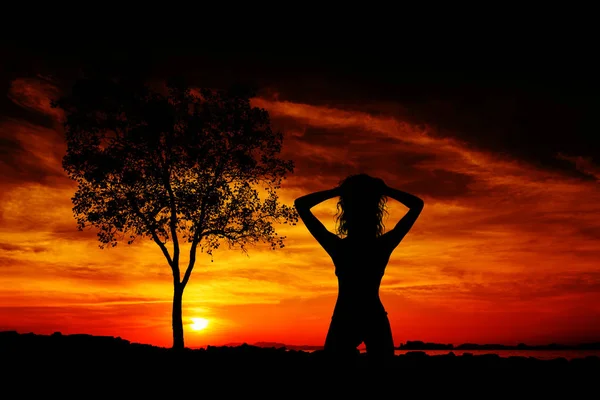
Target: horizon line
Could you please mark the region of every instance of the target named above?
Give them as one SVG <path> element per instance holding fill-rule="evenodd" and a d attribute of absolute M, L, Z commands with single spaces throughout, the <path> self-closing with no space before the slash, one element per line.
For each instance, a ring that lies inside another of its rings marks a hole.
<path fill-rule="evenodd" d="M 488 346 L 497 346 L 514 347 L 522 345 L 533 347 L 558 346 L 575 347 L 585 345 L 595 345 L 600 344 L 600 338 L 595 341 L 589 341 L 570 344 L 556 342 L 534 345 L 528 344 L 525 342 L 520 342 L 516 344 L 494 343 L 480 343 L 470 342 L 452 343 L 430 342 L 419 340 L 408 340 L 393 346 L 398 350 L 400 346 L 412 343 L 421 343 L 424 345 L 432 345 L 451 346 L 455 347 L 465 345 Z M 323 348 L 324 344 L 292 344 L 276 341 L 260 340 L 251 343 L 247 341 L 230 342 L 220 345 L 207 344 L 202 346 L 185 346 L 190 349 L 200 349 L 210 347 L 218 347 L 247 345 L 254 346 L 258 344 L 265 344 L 282 345 L 282 347 L 300 347 Z M 45 334 L 13 330 L 0 330 L 0 335 L 14 332 L 20 335 L 51 336 L 86 336 L 102 338 L 111 338 L 124 340 L 132 344 L 136 344 L 147 345 L 157 347 L 165 347 L 146 343 L 138 342 L 127 339 L 120 336 L 100 335 L 96 335 L 87 333 L 77 333 L 65 334 L 59 331 L 56 331 L 50 334 Z M 361 343 L 357 348 L 363 348 L 365 343 Z M 443 350 L 451 350 L 449 349 L 440 349 Z"/>

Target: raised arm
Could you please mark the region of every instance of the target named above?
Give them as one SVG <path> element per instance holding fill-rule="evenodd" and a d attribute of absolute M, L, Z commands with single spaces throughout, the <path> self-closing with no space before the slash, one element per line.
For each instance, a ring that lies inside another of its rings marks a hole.
<path fill-rule="evenodd" d="M 338 236 L 326 229 L 325 227 L 311 211 L 311 208 L 324 201 L 339 196 L 339 188 L 330 189 L 311 193 L 296 199 L 294 204 L 299 216 L 302 220 L 309 231 L 327 252 L 330 253 L 336 242 L 340 240 Z"/>
<path fill-rule="evenodd" d="M 423 200 L 413 195 L 397 189 L 391 188 L 384 184 L 383 192 L 385 196 L 389 197 L 405 205 L 409 210 L 401 220 L 397 223 L 393 229 L 384 234 L 382 238 L 387 242 L 390 252 L 397 247 L 404 237 L 412 227 L 416 220 L 419 216 L 424 206 Z"/>

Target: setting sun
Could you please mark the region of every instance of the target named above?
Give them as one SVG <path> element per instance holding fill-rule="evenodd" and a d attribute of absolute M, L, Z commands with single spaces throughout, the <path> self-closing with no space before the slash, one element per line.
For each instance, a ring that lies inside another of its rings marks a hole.
<path fill-rule="evenodd" d="M 191 329 L 195 331 L 199 331 L 203 330 L 208 326 L 209 322 L 207 319 L 203 318 L 190 318 L 193 322 L 190 326 Z"/>

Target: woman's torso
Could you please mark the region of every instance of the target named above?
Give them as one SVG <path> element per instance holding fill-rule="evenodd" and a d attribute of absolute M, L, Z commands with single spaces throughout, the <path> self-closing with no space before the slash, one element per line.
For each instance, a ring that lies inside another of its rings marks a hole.
<path fill-rule="evenodd" d="M 354 240 L 345 238 L 339 240 L 338 245 L 332 250 L 330 255 L 334 264 L 339 288 L 336 306 L 336 313 L 346 312 L 351 313 L 361 312 L 384 311 L 379 295 L 380 284 L 391 254 L 384 247 L 382 241 L 377 238 L 369 240 Z"/>

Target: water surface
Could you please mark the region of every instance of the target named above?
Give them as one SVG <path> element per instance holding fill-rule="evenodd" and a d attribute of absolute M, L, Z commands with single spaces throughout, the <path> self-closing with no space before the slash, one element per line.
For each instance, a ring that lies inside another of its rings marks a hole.
<path fill-rule="evenodd" d="M 516 356 L 521 357 L 533 357 L 539 359 L 547 360 L 549 359 L 564 358 L 570 360 L 576 358 L 584 358 L 588 356 L 595 356 L 600 357 L 600 350 L 421 350 L 430 356 L 441 355 L 446 355 L 452 352 L 456 355 L 459 356 L 465 353 L 470 353 L 474 355 L 492 354 L 496 354 L 503 358 L 506 357 Z M 395 355 L 402 355 L 415 350 L 395 350 Z"/>

